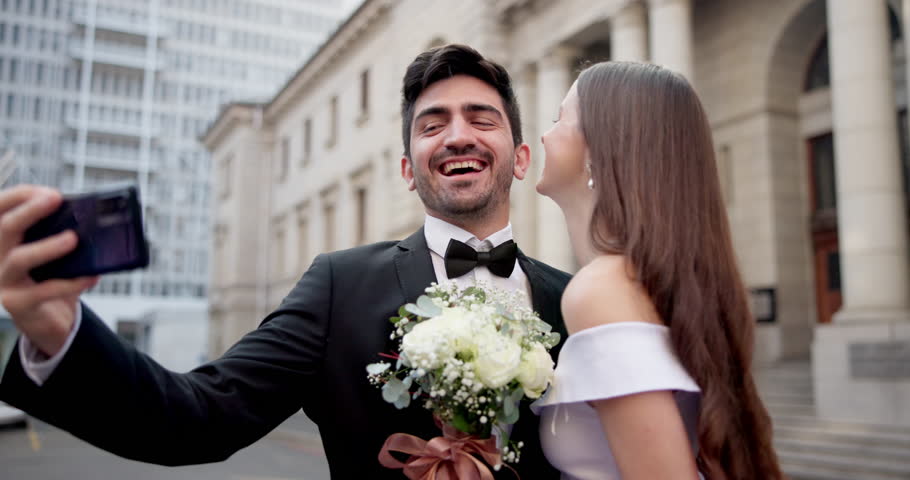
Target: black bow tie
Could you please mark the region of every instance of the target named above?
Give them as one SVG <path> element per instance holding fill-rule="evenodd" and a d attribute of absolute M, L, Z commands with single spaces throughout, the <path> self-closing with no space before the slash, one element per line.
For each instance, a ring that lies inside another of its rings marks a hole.
<path fill-rule="evenodd" d="M 446 272 L 449 279 L 462 276 L 479 266 L 485 266 L 494 274 L 498 276 L 508 278 L 514 269 L 518 248 L 514 241 L 510 240 L 494 248 L 488 252 L 479 252 L 464 243 L 451 238 L 444 257 Z"/>

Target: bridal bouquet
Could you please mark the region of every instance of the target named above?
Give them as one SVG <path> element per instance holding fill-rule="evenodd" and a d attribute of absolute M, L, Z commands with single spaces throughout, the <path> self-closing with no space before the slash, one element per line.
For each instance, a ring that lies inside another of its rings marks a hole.
<path fill-rule="evenodd" d="M 476 455 L 496 470 L 505 462 L 519 462 L 521 444 L 509 441 L 508 427 L 519 419 L 519 403 L 524 397 L 537 398 L 546 390 L 552 380 L 554 365 L 548 350 L 559 342 L 560 336 L 531 309 L 526 306 L 524 293 L 495 289 L 482 284 L 462 289 L 453 283 L 432 284 L 415 303 L 402 306 L 397 315 L 389 320 L 396 326 L 390 338 L 400 340 L 398 353 L 380 355 L 391 360 L 367 365 L 368 377 L 371 383 L 381 388 L 383 399 L 401 409 L 418 400 L 432 413 L 444 436 L 427 441 L 400 432 L 388 438 L 380 454 L 380 462 L 388 468 L 402 468 L 409 479 L 492 479 L 492 474 Z M 407 462 L 402 463 L 389 454 L 392 450 L 411 455 Z"/>

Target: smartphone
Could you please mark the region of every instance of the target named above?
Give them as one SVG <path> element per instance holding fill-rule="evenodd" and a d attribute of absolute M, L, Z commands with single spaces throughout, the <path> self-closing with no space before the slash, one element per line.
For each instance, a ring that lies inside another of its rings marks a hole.
<path fill-rule="evenodd" d="M 32 269 L 29 275 L 37 282 L 55 278 L 62 279 L 96 275 L 145 267 L 149 265 L 149 249 L 143 230 L 142 214 L 138 197 L 138 189 L 134 184 L 77 195 L 66 195 L 59 209 L 27 230 L 24 237 L 24 243 L 30 243 L 67 230 L 73 230 L 78 236 L 78 244 L 75 250 L 63 257 Z"/>

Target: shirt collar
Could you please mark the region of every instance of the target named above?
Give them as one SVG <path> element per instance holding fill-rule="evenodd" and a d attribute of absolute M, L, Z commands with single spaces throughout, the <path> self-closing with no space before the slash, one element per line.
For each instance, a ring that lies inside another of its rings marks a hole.
<path fill-rule="evenodd" d="M 424 227 L 424 231 L 428 247 L 432 251 L 441 256 L 444 256 L 450 239 L 454 239 L 467 244 L 473 239 L 479 241 L 488 240 L 494 248 L 505 242 L 513 239 L 513 235 L 511 223 L 507 224 L 505 228 L 494 233 L 485 239 L 478 239 L 468 231 L 432 216 L 426 215 Z"/>

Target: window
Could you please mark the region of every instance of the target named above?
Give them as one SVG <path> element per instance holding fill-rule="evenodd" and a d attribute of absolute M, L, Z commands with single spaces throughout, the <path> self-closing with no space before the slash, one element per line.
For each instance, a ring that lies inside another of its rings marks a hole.
<path fill-rule="evenodd" d="M 288 172 L 290 152 L 290 139 L 287 137 L 283 137 L 280 144 L 279 163 L 277 173 L 277 181 L 282 182 L 285 180 Z"/>
<path fill-rule="evenodd" d="M 280 228 L 276 230 L 274 237 L 273 252 L 273 273 L 275 278 L 279 279 L 283 278 L 285 265 L 284 254 L 285 232 Z"/>
<path fill-rule="evenodd" d="M 227 155 L 222 162 L 218 180 L 218 193 L 219 199 L 225 199 L 229 197 L 231 191 L 232 173 L 234 159 L 233 155 Z"/>
<path fill-rule="evenodd" d="M 827 34 L 822 39 L 811 59 L 805 83 L 805 91 L 811 91 L 816 89 L 830 86 L 830 74 L 828 50 L 828 43 Z"/>
<path fill-rule="evenodd" d="M 355 190 L 355 195 L 357 214 L 356 237 L 356 241 L 357 245 L 362 245 L 366 243 L 368 233 L 367 214 L 368 205 L 367 204 L 367 190 L 364 186 Z"/>
<path fill-rule="evenodd" d="M 900 153 L 902 161 L 905 197 L 907 206 L 908 221 L 910 221 L 910 138 L 908 138 L 908 128 L 910 128 L 908 124 L 908 114 L 906 109 L 899 111 L 898 120 Z"/>
<path fill-rule="evenodd" d="M 360 120 L 363 121 L 369 113 L 369 70 L 365 70 L 361 73 L 360 84 Z"/>
<path fill-rule="evenodd" d="M 724 145 L 719 148 L 717 159 L 717 168 L 719 181 L 724 204 L 728 206 L 732 204 L 733 186 L 732 157 L 730 145 Z"/>
<path fill-rule="evenodd" d="M 833 137 L 830 133 L 810 139 L 810 167 L 812 171 L 813 193 L 812 203 L 813 211 L 817 213 L 822 211 L 835 209 L 837 205 L 835 157 Z"/>
<path fill-rule="evenodd" d="M 11 43 L 15 46 L 19 44 L 20 36 L 20 26 L 18 25 L 13 25 L 12 30 L 12 39 Z"/>
<path fill-rule="evenodd" d="M 302 166 L 305 166 L 309 164 L 311 154 L 312 136 L 312 122 L 310 118 L 308 118 L 304 121 L 303 134 L 303 153 L 301 163 Z"/>
<path fill-rule="evenodd" d="M 328 252 L 335 250 L 335 206 L 332 204 L 328 204 L 323 207 L 324 231 L 324 242 L 323 251 Z"/>
<path fill-rule="evenodd" d="M 338 96 L 332 96 L 330 103 L 330 115 L 329 136 L 326 142 L 326 147 L 329 148 L 333 147 L 336 143 L 338 134 L 337 130 L 338 124 Z"/>
<path fill-rule="evenodd" d="M 309 222 L 305 217 L 301 217 L 298 221 L 298 256 L 301 270 L 306 270 L 309 259 Z"/>

